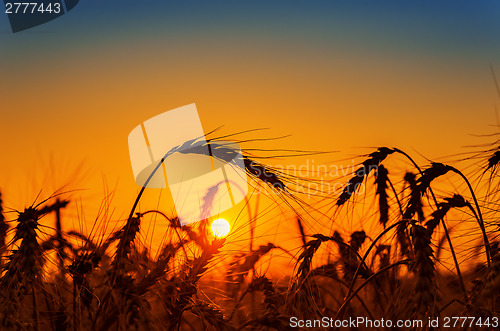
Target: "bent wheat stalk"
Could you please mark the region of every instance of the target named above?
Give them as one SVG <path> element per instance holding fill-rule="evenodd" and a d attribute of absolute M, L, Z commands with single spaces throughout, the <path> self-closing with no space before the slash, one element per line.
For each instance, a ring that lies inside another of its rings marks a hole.
<path fill-rule="evenodd" d="M 485 247 L 485 251 L 487 260 L 488 267 L 490 267 L 492 262 L 491 251 L 491 247 L 486 232 L 482 215 L 476 196 L 472 187 L 469 181 L 465 175 L 460 171 L 452 166 L 448 166 L 452 172 L 456 173 L 464 180 L 468 187 L 474 201 L 477 213 L 477 217 L 476 218 L 482 232 Z"/>
<path fill-rule="evenodd" d="M 138 204 L 143 194 L 145 189 L 162 164 L 163 164 L 167 157 L 177 152 L 185 154 L 193 153 L 195 154 L 212 156 L 224 161 L 229 162 L 240 156 L 239 153 L 233 148 L 225 147 L 222 143 L 218 144 L 211 141 L 208 143 L 204 143 L 198 139 L 194 139 L 186 142 L 182 145 L 174 147 L 163 156 L 147 178 L 138 194 L 130 212 L 126 226 L 128 227 L 134 214 Z M 260 180 L 269 185 L 281 191 L 286 192 L 286 187 L 279 175 L 266 166 L 250 159 L 246 156 L 242 156 L 244 164 L 245 170 L 249 175 Z M 208 155 L 206 152 L 208 149 Z"/>
<path fill-rule="evenodd" d="M 444 218 L 441 223 L 448 243 L 457 273 L 459 280 L 461 288 L 462 288 L 465 300 L 468 302 L 468 297 L 467 292 L 461 271 L 459 265 L 455 250 L 450 237 L 448 229 L 444 220 Z M 395 148 L 396 152 L 406 157 L 413 164 L 420 174 L 422 176 L 424 176 L 424 173 L 418 165 L 408 154 L 403 151 L 399 149 Z M 428 188 L 436 207 L 438 204 L 437 199 L 432 189 L 429 184 Z M 412 193 L 416 190 L 412 189 Z"/>

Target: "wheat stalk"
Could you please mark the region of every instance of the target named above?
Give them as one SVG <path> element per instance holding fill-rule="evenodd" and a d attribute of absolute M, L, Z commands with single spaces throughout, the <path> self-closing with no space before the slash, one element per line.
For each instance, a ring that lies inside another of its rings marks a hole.
<path fill-rule="evenodd" d="M 435 267 L 434 263 L 433 250 L 431 246 L 431 237 L 429 231 L 425 228 L 417 224 L 413 224 L 410 230 L 413 243 L 414 255 L 415 255 L 412 270 L 416 276 L 416 282 L 413 300 L 415 313 L 419 316 L 428 317 L 429 312 L 431 316 L 435 314 L 436 308 L 435 304 L 438 297 L 437 292 L 437 286 L 435 278 Z"/>

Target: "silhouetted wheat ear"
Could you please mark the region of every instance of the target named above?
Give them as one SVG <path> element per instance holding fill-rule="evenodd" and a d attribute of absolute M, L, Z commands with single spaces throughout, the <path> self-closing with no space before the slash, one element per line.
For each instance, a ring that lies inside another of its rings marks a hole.
<path fill-rule="evenodd" d="M 23 284 L 35 282 L 41 271 L 43 263 L 43 256 L 37 238 L 38 219 L 40 215 L 37 209 L 30 207 L 19 213 L 17 220 L 17 225 L 15 229 L 14 242 L 21 241 L 19 245 L 18 249 L 14 249 L 9 257 L 9 261 L 4 266 L 5 273 L 0 280 L 3 289 L 12 289 L 17 288 Z"/>
<path fill-rule="evenodd" d="M 401 255 L 405 257 L 409 257 L 410 249 L 410 241 L 407 234 L 407 223 L 401 223 L 397 226 L 396 231 L 396 237 L 399 244 L 400 245 Z"/>
<path fill-rule="evenodd" d="M 423 171 L 421 177 L 417 180 L 417 184 L 411 192 L 410 198 L 403 216 L 404 219 L 412 219 L 415 214 L 421 207 L 421 198 L 426 192 L 429 188 L 432 181 L 450 171 L 451 169 L 450 167 L 441 163 L 437 163 L 433 162 L 429 168 Z"/>
<path fill-rule="evenodd" d="M 93 297 L 93 292 L 91 287 L 88 282 L 87 277 L 93 270 L 97 266 L 98 262 L 97 257 L 95 253 L 90 253 L 86 252 L 80 254 L 76 256 L 72 263 L 68 268 L 69 274 L 73 277 L 74 294 L 73 292 L 74 298 L 72 299 L 76 300 L 79 295 L 80 301 L 85 307 L 89 307 L 92 301 Z"/>
<path fill-rule="evenodd" d="M 310 240 L 304 245 L 304 249 L 300 256 L 298 257 L 297 262 L 300 262 L 297 272 L 298 277 L 299 275 L 299 282 L 303 282 L 309 274 L 311 269 L 312 259 L 315 253 L 319 248 L 322 242 L 328 240 L 325 236 L 320 236 L 312 235 L 317 239 Z"/>
<path fill-rule="evenodd" d="M 500 253 L 498 249 L 500 243 L 496 242 L 491 243 L 492 253 L 492 264 L 485 270 L 486 272 L 480 274 L 481 278 L 477 278 L 473 280 L 473 286 L 470 292 L 471 303 L 470 310 L 483 316 L 494 317 L 493 313 L 500 297 Z M 489 306 L 487 309 L 488 304 L 489 302 Z"/>
<path fill-rule="evenodd" d="M 212 326 L 215 330 L 228 331 L 236 330 L 230 323 L 229 321 L 225 319 L 221 311 L 215 307 L 211 305 L 205 303 L 199 302 L 201 303 L 192 304 L 185 308 L 196 316 L 198 316 L 204 323 L 204 328 L 208 329 L 208 326 Z"/>
<path fill-rule="evenodd" d="M 380 216 L 378 221 L 385 227 L 389 219 L 389 211 L 388 196 L 387 192 L 389 179 L 388 176 L 388 171 L 383 165 L 379 165 L 375 173 L 376 194 L 378 195 L 379 205 L 379 212 Z"/>
<path fill-rule="evenodd" d="M 268 167 L 258 162 L 252 160 L 245 156 L 244 157 L 244 163 L 247 173 L 278 190 L 278 191 L 282 191 L 286 192 L 287 188 L 278 174 Z"/>
<path fill-rule="evenodd" d="M 431 214 L 431 218 L 426 222 L 426 227 L 432 237 L 434 230 L 440 223 L 451 208 L 455 208 L 468 207 L 472 210 L 472 207 L 469 202 L 464 199 L 461 195 L 456 194 L 451 198 L 444 198 L 445 202 L 438 203 L 438 208 Z"/>
<path fill-rule="evenodd" d="M 366 240 L 367 237 L 365 231 L 356 231 L 351 234 L 350 246 L 356 251 L 360 251 L 359 250 L 361 246 Z"/>
<path fill-rule="evenodd" d="M 485 284 L 481 294 L 482 298 L 489 299 L 497 300 L 499 296 L 500 292 L 500 253 L 497 252 L 492 259 L 492 263 L 488 271 Z"/>
<path fill-rule="evenodd" d="M 115 272 L 119 270 L 128 259 L 128 257 L 131 251 L 131 246 L 140 228 L 141 218 L 139 217 L 136 217 L 129 219 L 125 225 L 122 229 L 120 234 L 120 238 L 119 242 L 117 246 L 115 257 L 113 261 L 113 268 Z"/>
<path fill-rule="evenodd" d="M 382 269 L 390 265 L 390 261 L 391 245 L 378 245 L 376 250 L 375 252 L 375 256 L 378 256 L 380 260 L 380 264 L 379 269 Z"/>
<path fill-rule="evenodd" d="M 0 191 L 0 270 L 2 269 L 3 261 L 3 254 L 6 248 L 5 246 L 6 242 L 6 237 L 9 226 L 6 222 L 6 220 L 3 213 L 3 206 L 2 195 Z"/>
<path fill-rule="evenodd" d="M 106 319 L 102 322 L 101 329 L 106 330 L 110 329 L 116 323 L 119 329 L 136 330 L 140 330 L 144 329 L 148 330 L 152 328 L 150 321 L 149 313 L 151 309 L 149 302 L 143 298 L 142 293 L 139 293 L 133 277 L 120 275 L 119 274 L 114 285 L 118 290 L 116 294 L 117 298 L 116 302 L 116 306 L 111 306 L 110 312 L 107 314 Z"/>
<path fill-rule="evenodd" d="M 358 268 L 359 266 L 359 275 L 366 279 L 370 277 L 373 273 L 364 265 L 360 265 L 360 260 L 357 253 L 362 245 L 366 239 L 366 235 L 364 231 L 357 231 L 352 233 L 351 236 L 350 245 L 347 245 L 341 235 L 336 231 L 335 231 L 332 237 L 337 245 L 340 253 L 340 261 L 342 262 L 343 266 L 344 279 L 348 281 L 352 279 L 352 277 Z"/>
<path fill-rule="evenodd" d="M 67 241 L 63 234 L 62 228 L 61 213 L 61 209 L 65 208 L 69 204 L 69 200 L 61 200 L 57 198 L 55 203 L 56 223 L 56 233 L 54 237 L 55 241 L 57 242 L 57 246 L 55 247 L 57 254 L 59 266 L 59 270 L 61 274 L 65 273 L 64 261 L 69 257 L 66 251 L 70 244 Z"/>
<path fill-rule="evenodd" d="M 494 154 L 489 158 L 488 159 L 488 165 L 486 169 L 485 168 L 485 172 L 490 169 L 495 167 L 499 164 L 500 160 L 500 150 L 494 151 Z M 500 149 L 500 147 L 498 148 Z"/>
<path fill-rule="evenodd" d="M 174 258 L 177 251 L 182 247 L 190 241 L 187 240 L 182 240 L 181 242 L 173 244 L 171 242 L 163 247 L 157 261 L 154 266 L 144 278 L 138 283 L 136 287 L 139 294 L 145 294 L 149 290 L 151 286 L 155 285 L 158 280 L 166 274 L 166 270 L 170 261 Z"/>
<path fill-rule="evenodd" d="M 297 222 L 298 228 L 300 233 L 303 246 L 305 246 L 307 241 L 306 238 L 306 236 L 302 221 L 299 216 L 298 218 L 297 216 Z"/>
<path fill-rule="evenodd" d="M 238 150 L 227 145 L 227 142 L 217 142 L 212 140 L 208 142 L 198 141 L 191 141 L 191 147 L 187 148 L 182 147 L 178 151 L 179 153 L 186 154 L 210 155 L 225 162 L 230 162 L 234 160 L 239 160 L 240 162 L 242 158 L 245 169 L 248 174 L 253 177 L 260 180 L 276 189 L 282 191 L 286 191 L 286 187 L 279 174 L 268 167 L 256 161 L 252 160 L 246 156 L 241 156 Z"/>
<path fill-rule="evenodd" d="M 238 283 L 241 283 L 250 270 L 254 269 L 254 268 L 257 263 L 262 257 L 273 249 L 277 248 L 273 243 L 269 243 L 266 245 L 262 245 L 257 249 L 247 254 L 238 254 L 235 258 L 235 260 L 230 263 L 227 274 L 228 278 L 229 278 Z"/>
<path fill-rule="evenodd" d="M 18 213 L 17 223 L 13 240 L 14 243 L 20 241 L 18 249 L 13 249 L 4 268 L 5 273 L 0 279 L 0 294 L 1 298 L 0 309 L 2 322 L 3 326 L 8 328 L 13 327 L 13 322 L 21 312 L 17 311 L 17 306 L 27 289 L 29 289 L 33 298 L 32 313 L 32 322 L 31 327 L 38 330 L 38 308 L 36 304 L 36 299 L 35 288 L 41 281 L 40 277 L 43 266 L 44 257 L 38 242 L 37 237 L 38 220 L 42 214 L 36 208 L 30 207 Z"/>
<path fill-rule="evenodd" d="M 431 237 L 427 229 L 417 224 L 413 224 L 410 229 L 413 245 L 414 253 L 414 257 L 412 269 L 416 277 L 416 281 L 413 300 L 415 313 L 419 316 L 424 316 L 433 315 L 436 310 L 435 304 L 438 296 L 437 293 L 437 286 L 435 278 L 435 268 L 433 252 L 431 245 Z"/>
<path fill-rule="evenodd" d="M 382 161 L 389 155 L 395 152 L 396 150 L 385 147 L 381 147 L 376 151 L 370 154 L 369 153 L 369 158 L 362 162 L 362 166 L 356 171 L 356 175 L 349 180 L 346 187 L 343 190 L 336 202 L 336 206 L 340 206 L 347 202 L 351 196 L 355 193 L 358 188 L 362 183 L 364 179 L 372 170 L 376 170 Z"/>
<path fill-rule="evenodd" d="M 320 234 L 311 235 L 314 239 L 307 242 L 302 253 L 297 260 L 297 263 L 300 263 L 297 272 L 299 284 L 303 284 L 309 275 L 311 271 L 312 258 L 320 246 L 322 242 L 330 241 L 334 241 L 338 246 L 341 258 L 340 260 L 344 268 L 344 277 L 351 277 L 359 266 L 359 274 L 366 279 L 373 274 L 364 263 L 360 267 L 360 260 L 354 248 L 345 243 L 341 235 L 335 231 L 333 236 L 330 237 Z M 360 246 L 362 242 L 362 236 L 364 232 L 360 231 L 355 233 L 355 244 Z"/>
<path fill-rule="evenodd" d="M 417 175 L 414 173 L 410 172 L 406 172 L 404 176 L 404 181 L 409 184 L 410 194 L 410 198 L 412 192 L 416 192 L 418 191 L 417 182 Z M 411 202 L 414 204 L 413 209 L 415 210 L 419 220 L 423 221 L 425 217 L 424 216 L 422 202 L 421 197 L 417 199 L 416 200 Z"/>
<path fill-rule="evenodd" d="M 265 276 L 259 276 L 261 277 L 254 278 L 251 282 L 248 288 L 248 292 L 257 291 L 262 291 L 264 295 L 264 303 L 266 307 L 266 314 L 276 315 L 275 316 L 279 314 L 278 307 L 282 304 L 279 299 L 276 293 L 273 283 Z"/>
<path fill-rule="evenodd" d="M 182 313 L 190 302 L 192 296 L 196 294 L 198 290 L 196 285 L 201 277 L 208 269 L 208 264 L 220 250 L 223 246 L 225 242 L 225 239 L 214 239 L 211 244 L 204 247 L 201 255 L 193 260 L 188 262 L 187 266 L 187 270 L 182 277 L 175 281 L 175 287 L 170 295 L 173 295 L 174 300 L 170 299 L 169 300 L 167 309 L 169 313 L 169 320 L 172 320 L 168 327 L 173 328 L 178 326 L 181 320 Z"/>

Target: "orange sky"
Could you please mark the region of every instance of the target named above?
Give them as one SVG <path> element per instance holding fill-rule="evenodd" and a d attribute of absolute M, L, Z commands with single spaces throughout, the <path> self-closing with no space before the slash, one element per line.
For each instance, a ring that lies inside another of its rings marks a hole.
<path fill-rule="evenodd" d="M 232 22 L 237 31 L 215 25 L 203 33 L 166 29 L 164 34 L 156 30 L 148 35 L 148 28 L 131 32 L 124 25 L 105 27 L 99 36 L 96 31 L 75 31 L 68 20 L 15 35 L 5 33 L 0 39 L 5 47 L 2 53 L 0 89 L 2 155 L 0 165 L 0 188 L 7 206 L 19 209 L 30 203 L 41 188 L 45 197 L 61 185 L 85 190 L 72 195 L 75 199 L 81 195 L 87 220 L 92 220 L 104 195 L 104 181 L 115 193 L 115 218 L 125 218 L 138 190 L 134 182 L 128 154 L 127 134 L 141 122 L 161 112 L 195 102 L 206 132 L 221 126 L 223 135 L 258 128 L 270 128 L 245 137 L 260 138 L 292 135 L 280 141 L 264 141 L 251 147 L 333 151 L 340 153 L 311 158 L 318 162 L 339 162 L 350 156 L 367 153 L 375 146 L 394 146 L 432 159 L 464 151 L 463 146 L 486 142 L 470 135 L 496 132 L 495 106 L 498 101 L 489 65 L 493 64 L 500 76 L 498 53 L 462 54 L 416 46 L 414 53 L 405 43 L 400 50 L 396 39 L 389 47 L 358 37 L 351 37 L 347 32 L 341 41 L 335 41 L 318 29 L 294 35 L 280 27 L 279 34 L 270 36 L 260 30 L 239 30 L 238 20 Z M 258 21 L 242 22 L 256 28 Z M 268 160 L 278 166 L 282 160 Z M 79 163 L 78 175 L 71 176 Z M 66 25 L 74 35 L 63 31 Z M 372 33 L 383 35 L 383 28 Z M 306 159 L 298 159 L 292 162 L 303 163 Z"/>
<path fill-rule="evenodd" d="M 218 59 L 216 54 L 225 53 L 224 49 L 206 55 L 202 63 L 197 62 L 196 56 L 180 56 L 160 66 L 162 55 L 168 53 L 168 49 L 155 46 L 151 53 L 144 51 L 145 46 L 133 54 L 136 47 L 111 45 L 96 48 L 93 54 L 68 51 L 45 59 L 39 63 L 26 64 L 21 71 L 14 67 L 7 69 L 10 86 L 2 86 L 2 109 L 7 110 L 3 113 L 1 133 L 3 145 L 2 182 L 25 183 L 32 168 L 39 169 L 38 163 L 47 163 L 51 155 L 56 159 L 56 166 L 67 167 L 83 161 L 86 169 L 99 181 L 102 172 L 112 186 L 118 179 L 125 189 L 133 185 L 127 146 L 127 135 L 131 129 L 144 120 L 169 109 L 196 102 L 205 132 L 224 125 L 222 133 L 232 133 L 255 128 L 270 128 L 265 132 L 253 134 L 250 138 L 293 135 L 275 144 L 265 141 L 265 147 L 283 147 L 308 150 L 333 150 L 356 154 L 366 153 L 366 149 L 353 148 L 386 145 L 415 150 L 429 157 L 446 156 L 463 150 L 462 146 L 484 142 L 469 135 L 496 131 L 490 125 L 495 123 L 494 105 L 497 100 L 488 65 L 466 68 L 445 62 L 404 59 L 389 60 L 380 55 L 350 57 L 336 53 L 326 54 L 310 52 L 307 56 L 275 49 L 271 58 L 258 65 L 246 50 L 242 50 L 235 56 Z M 52 72 L 48 69 L 56 66 L 65 68 Z M 342 158 L 334 155 L 330 161 Z M 246 53 L 249 61 L 242 61 Z M 282 54 L 287 60 L 279 61 Z"/>

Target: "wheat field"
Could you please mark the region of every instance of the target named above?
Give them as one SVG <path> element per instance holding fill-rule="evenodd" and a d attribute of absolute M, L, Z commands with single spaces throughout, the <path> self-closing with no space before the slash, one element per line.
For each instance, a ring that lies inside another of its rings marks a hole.
<path fill-rule="evenodd" d="M 140 211 L 141 190 L 128 217 L 110 232 L 97 225 L 88 234 L 71 228 L 61 213 L 74 203 L 66 191 L 58 191 L 19 210 L 8 208 L 0 202 L 1 278 L 0 322 L 2 330 L 277 330 L 298 329 L 445 329 L 450 326 L 461 329 L 496 329 L 499 315 L 500 267 L 498 210 L 500 153 L 497 140 L 472 152 L 468 151 L 448 163 L 432 162 L 417 164 L 409 154 L 397 148 L 380 147 L 363 156 L 350 173 L 334 180 L 343 184 L 337 193 L 328 192 L 320 183 L 312 199 L 306 199 L 300 188 L 315 182 L 317 173 L 302 177 L 270 165 L 253 154 L 243 154 L 244 164 L 252 187 L 260 189 L 270 202 L 269 206 L 248 201 L 241 209 L 248 210 L 250 205 L 255 209 L 240 221 L 241 229 L 223 238 L 214 237 L 207 220 L 183 226 L 177 217 L 169 215 L 167 207 Z M 286 209 L 278 222 L 286 222 L 291 230 L 288 234 L 292 244 L 258 234 L 268 210 L 279 208 Z M 159 249 L 154 251 L 145 238 L 147 219 L 153 218 L 167 225 Z M 218 148 L 215 140 L 209 140 L 215 157 L 224 160 L 234 157 L 228 148 Z M 389 321 L 424 321 L 420 324 L 388 325 Z M 361 318 L 363 323 L 355 326 L 341 322 Z M 320 232 L 313 224 L 322 214 Z M 271 272 L 272 265 L 286 265 L 279 271 Z M 196 143 L 192 141 L 193 148 L 182 153 L 196 152 Z M 101 225 L 110 219 L 102 217 Z"/>

